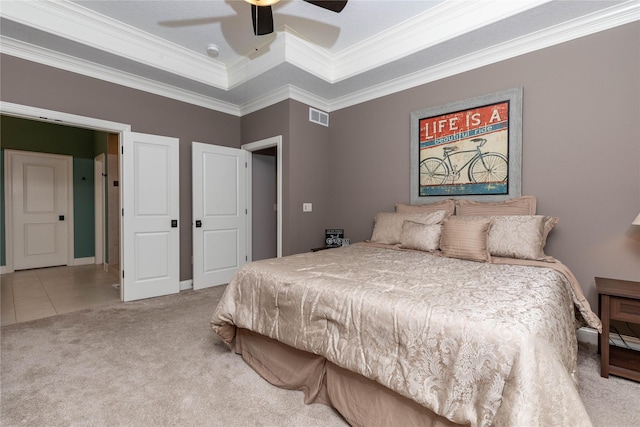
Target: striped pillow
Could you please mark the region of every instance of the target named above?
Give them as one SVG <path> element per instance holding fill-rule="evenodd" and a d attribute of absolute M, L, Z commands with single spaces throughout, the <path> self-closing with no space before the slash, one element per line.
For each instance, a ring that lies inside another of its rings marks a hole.
<path fill-rule="evenodd" d="M 498 202 L 484 202 L 462 199 L 456 199 L 456 215 L 461 216 L 478 216 L 501 215 L 536 215 L 536 198 L 533 196 L 521 196 L 511 199 Z"/>
<path fill-rule="evenodd" d="M 488 248 L 488 234 L 492 224 L 492 218 L 469 219 L 454 216 L 446 220 L 443 225 L 440 241 L 440 248 L 443 255 L 448 257 L 483 262 L 491 262 L 491 257 Z"/>

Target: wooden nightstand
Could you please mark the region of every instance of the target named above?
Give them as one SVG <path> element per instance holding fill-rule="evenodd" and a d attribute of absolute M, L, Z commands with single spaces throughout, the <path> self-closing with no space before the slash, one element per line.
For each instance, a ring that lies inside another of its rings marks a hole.
<path fill-rule="evenodd" d="M 607 378 L 611 374 L 634 380 L 640 382 L 640 351 L 633 350 L 609 345 L 610 320 L 617 320 L 636 324 L 640 324 L 640 282 L 620 280 L 596 277 L 595 281 L 599 299 L 599 315 L 602 321 L 602 331 L 599 342 L 599 348 L 601 356 L 601 376 Z"/>

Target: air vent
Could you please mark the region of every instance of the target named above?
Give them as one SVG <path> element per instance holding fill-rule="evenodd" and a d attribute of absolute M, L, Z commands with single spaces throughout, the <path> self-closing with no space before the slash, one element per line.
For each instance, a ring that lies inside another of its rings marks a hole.
<path fill-rule="evenodd" d="M 319 124 L 328 127 L 329 125 L 329 117 L 328 113 L 312 108 L 309 108 L 309 119 L 311 122 Z"/>

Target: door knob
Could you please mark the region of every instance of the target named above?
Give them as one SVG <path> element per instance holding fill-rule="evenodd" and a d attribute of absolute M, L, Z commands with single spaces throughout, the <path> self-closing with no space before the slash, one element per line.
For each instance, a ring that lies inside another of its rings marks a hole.
<path fill-rule="evenodd" d="M 59 221 L 63 221 L 65 220 L 65 216 L 63 215 L 59 215 Z"/>
<path fill-rule="evenodd" d="M 202 221 L 200 220 L 196 220 L 195 223 L 196 228 L 198 228 L 202 227 Z"/>
<path fill-rule="evenodd" d="M 174 220 L 176 219 L 172 220 L 171 221 L 171 227 L 173 228 L 177 228 L 178 226 L 178 220 Z"/>

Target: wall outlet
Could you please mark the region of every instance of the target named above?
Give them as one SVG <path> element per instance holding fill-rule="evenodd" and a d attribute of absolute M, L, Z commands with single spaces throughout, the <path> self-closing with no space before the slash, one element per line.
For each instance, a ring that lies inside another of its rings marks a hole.
<path fill-rule="evenodd" d="M 312 203 L 303 203 L 303 212 L 312 212 Z"/>

